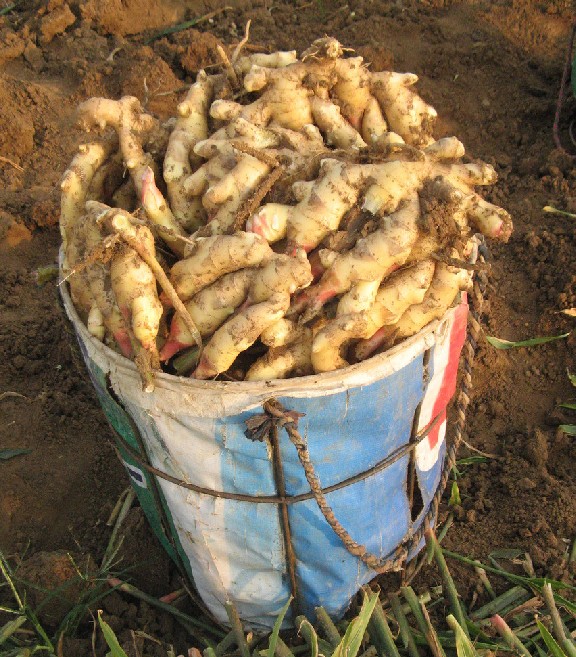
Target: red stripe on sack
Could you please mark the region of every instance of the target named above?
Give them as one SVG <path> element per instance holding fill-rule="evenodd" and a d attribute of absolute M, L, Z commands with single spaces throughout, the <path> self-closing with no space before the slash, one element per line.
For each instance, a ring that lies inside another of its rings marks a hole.
<path fill-rule="evenodd" d="M 441 386 L 433 405 L 432 420 L 443 411 L 443 419 L 446 415 L 446 409 L 449 402 L 455 394 L 460 354 L 466 337 L 468 308 L 467 297 L 463 294 L 462 302 L 456 309 L 449 339 L 449 353 L 448 362 L 444 372 Z M 437 445 L 439 429 L 442 423 L 442 419 L 434 428 L 427 437 L 431 450 Z"/>

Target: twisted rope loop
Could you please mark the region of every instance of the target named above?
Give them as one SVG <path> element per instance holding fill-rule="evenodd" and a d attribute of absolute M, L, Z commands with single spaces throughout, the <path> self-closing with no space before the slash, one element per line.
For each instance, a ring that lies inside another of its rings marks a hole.
<path fill-rule="evenodd" d="M 457 452 L 462 439 L 472 384 L 472 368 L 479 337 L 481 331 L 480 318 L 487 281 L 485 267 L 479 267 L 475 274 L 473 288 L 470 294 L 470 307 L 467 337 L 463 347 L 461 384 L 455 405 L 457 414 L 454 430 L 454 437 L 448 448 L 440 482 L 426 514 L 416 531 L 409 534 L 399 546 L 389 555 L 383 558 L 370 553 L 364 545 L 357 543 L 337 519 L 327 500 L 311 460 L 306 441 L 298 431 L 298 421 L 300 414 L 286 410 L 276 399 L 270 399 L 263 404 L 264 413 L 253 417 L 252 426 L 248 426 L 247 435 L 254 439 L 263 440 L 273 425 L 284 429 L 295 447 L 309 486 L 315 500 L 323 516 L 350 554 L 354 555 L 378 574 L 402 569 L 411 549 L 419 544 L 426 530 L 437 516 L 438 508 L 452 469 L 455 464 Z M 480 262 L 485 259 L 481 255 Z"/>

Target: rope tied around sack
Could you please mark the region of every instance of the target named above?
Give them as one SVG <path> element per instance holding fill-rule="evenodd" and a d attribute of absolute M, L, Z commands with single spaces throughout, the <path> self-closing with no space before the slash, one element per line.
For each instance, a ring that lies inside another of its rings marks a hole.
<path fill-rule="evenodd" d="M 479 266 L 476 270 L 472 289 L 469 294 L 469 313 L 467 337 L 463 346 L 461 383 L 455 403 L 456 417 L 453 440 L 447 449 L 446 457 L 439 484 L 431 501 L 427 512 L 416 531 L 410 532 L 391 554 L 382 558 L 370 553 L 365 546 L 355 541 L 337 519 L 327 500 L 311 460 L 306 441 L 298 430 L 298 421 L 303 414 L 284 408 L 276 399 L 270 399 L 263 403 L 264 413 L 254 415 L 246 421 L 247 428 L 245 434 L 249 439 L 264 441 L 272 430 L 284 429 L 295 448 L 312 494 L 324 518 L 349 552 L 379 574 L 401 570 L 404 566 L 411 549 L 419 544 L 425 531 L 434 521 L 437 516 L 439 504 L 447 484 L 463 434 L 472 385 L 472 368 L 481 328 L 480 319 L 487 282 L 487 268 L 485 263 L 489 256 L 486 246 L 482 243 L 479 255 Z M 431 426 L 418 439 L 409 446 L 413 449 L 427 435 Z"/>
<path fill-rule="evenodd" d="M 297 426 L 297 418 L 293 420 L 293 413 L 285 410 L 278 401 L 271 399 L 264 403 L 263 407 L 267 414 L 272 417 L 284 428 L 296 450 L 307 480 L 316 502 L 323 516 L 349 552 L 360 559 L 369 567 L 377 572 L 382 573 L 397 569 L 396 559 L 379 558 L 369 552 L 365 546 L 356 542 L 338 521 L 323 492 L 321 484 L 312 464 L 306 441 L 299 432 Z M 407 550 L 403 550 L 404 554 L 399 557 L 402 562 L 407 555 Z"/>

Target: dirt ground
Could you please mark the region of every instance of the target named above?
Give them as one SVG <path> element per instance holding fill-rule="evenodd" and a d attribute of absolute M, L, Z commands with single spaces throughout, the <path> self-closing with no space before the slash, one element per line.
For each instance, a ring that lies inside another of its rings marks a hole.
<path fill-rule="evenodd" d="M 230 0 L 228 8 L 194 28 L 144 44 L 160 28 L 221 8 L 225 3 L 204 1 L 86 0 L 19 2 L 0 16 L 0 342 L 3 358 L 0 374 L 0 448 L 24 448 L 31 452 L 0 463 L 0 549 L 16 561 L 42 551 L 66 550 L 102 556 L 110 531 L 105 522 L 128 480 L 110 444 L 110 432 L 82 366 L 53 281 L 39 287 L 34 272 L 56 261 L 58 248 L 59 180 L 82 138 L 74 123 L 75 105 L 91 96 L 137 95 L 158 116 L 172 116 L 183 86 L 190 83 L 198 69 L 218 62 L 214 36 L 229 44 L 237 43 L 248 19 L 252 20 L 251 42 L 270 50 L 295 48 L 301 52 L 312 40 L 328 32 L 366 58 L 376 70 L 384 68 L 418 73 L 420 94 L 440 113 L 436 136 L 458 135 L 470 154 L 496 166 L 500 181 L 487 192 L 487 198 L 510 211 L 516 228 L 508 245 L 494 247 L 488 302 L 484 319 L 485 334 L 516 340 L 572 332 L 568 338 L 530 349 L 497 351 L 481 340 L 466 439 L 473 447 L 494 456 L 486 462 L 464 467 L 459 481 L 462 503 L 445 543 L 450 549 L 483 559 L 496 548 L 519 548 L 529 553 L 537 572 L 562 577 L 561 561 L 576 534 L 576 444 L 557 427 L 575 418 L 557 405 L 576 396 L 566 374 L 574 370 L 575 320 L 559 311 L 576 306 L 575 219 L 542 212 L 545 204 L 576 212 L 576 160 L 554 146 L 552 129 L 571 23 L 571 3 L 566 0 L 465 0 L 360 0 L 338 1 Z M 135 575 L 137 585 L 156 596 L 174 589 L 169 566 L 136 510 L 132 515 L 133 530 L 125 564 L 150 556 Z M 566 100 L 559 131 L 566 150 L 576 153 L 568 128 L 576 103 Z M 130 605 L 116 601 L 124 611 L 108 611 L 118 619 Z M 459 575 L 464 595 L 469 584 L 463 571 Z M 161 629 L 169 639 L 172 627 Z"/>

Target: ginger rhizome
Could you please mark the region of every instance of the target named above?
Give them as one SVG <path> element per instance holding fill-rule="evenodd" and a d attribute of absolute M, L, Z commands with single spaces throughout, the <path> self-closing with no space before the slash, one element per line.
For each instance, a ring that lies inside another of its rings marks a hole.
<path fill-rule="evenodd" d="M 87 99 L 78 109 L 79 126 L 103 136 L 80 147 L 62 181 L 61 228 L 63 243 L 62 271 L 70 285 L 73 302 L 91 334 L 125 356 L 136 358 L 147 389 L 153 388 L 153 373 L 160 365 L 170 372 L 176 353 L 196 364 L 190 374 L 199 380 L 221 376 L 259 381 L 326 372 L 349 366 L 397 343 L 443 316 L 470 285 L 475 233 L 506 242 L 513 228 L 508 212 L 484 200 L 477 189 L 497 181 L 493 167 L 466 157 L 464 146 L 456 137 L 434 138 L 436 111 L 415 92 L 415 74 L 374 70 L 331 37 L 316 40 L 299 58 L 294 51 L 241 56 L 241 47 L 223 58 L 222 70 L 209 75 L 202 70 L 177 106 L 176 117 L 166 123 L 151 115 L 135 97 Z"/>

